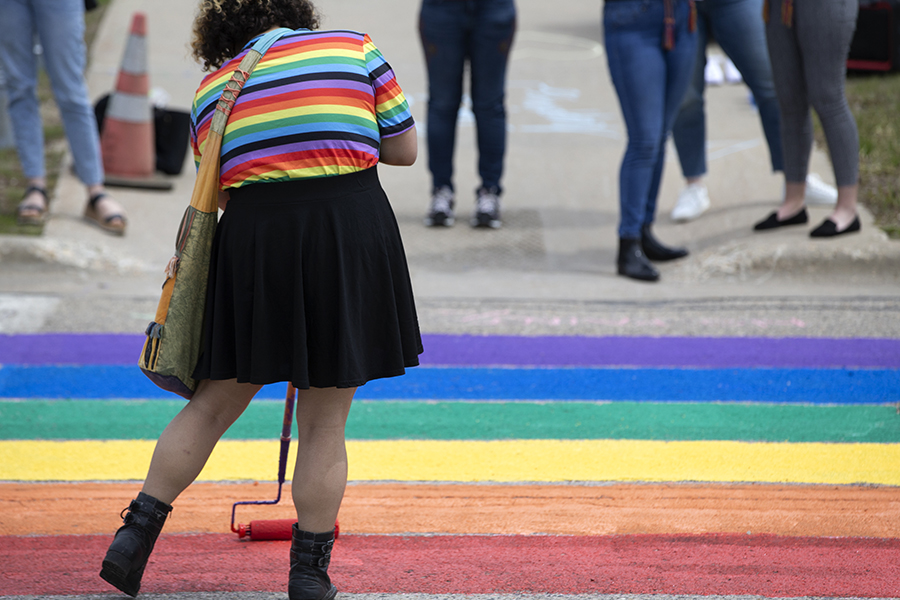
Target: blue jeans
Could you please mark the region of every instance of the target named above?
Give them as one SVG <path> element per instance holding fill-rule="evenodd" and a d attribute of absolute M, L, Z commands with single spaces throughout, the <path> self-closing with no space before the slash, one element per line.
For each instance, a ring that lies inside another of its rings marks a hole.
<path fill-rule="evenodd" d="M 734 64 L 753 93 L 768 146 L 773 171 L 783 171 L 783 157 L 779 108 L 766 41 L 765 27 L 762 18 L 763 0 L 704 0 L 697 2 L 698 16 L 698 43 L 692 80 L 681 106 L 673 128 L 673 137 L 685 179 L 699 177 L 707 173 L 706 154 L 706 129 L 704 103 L 706 49 L 710 33 Z"/>
<path fill-rule="evenodd" d="M 102 183 L 104 179 L 96 120 L 89 98 L 85 80 L 86 50 L 84 42 L 84 0 L 0 0 L 0 22 L 2 26 L 0 37 L 0 60 L 5 77 L 16 146 L 25 176 L 30 179 L 45 177 L 43 129 L 37 95 L 38 59 L 33 51 L 36 34 L 43 50 L 41 58 L 50 80 L 54 97 L 60 111 L 74 161 L 76 174 L 86 186 Z"/>
<path fill-rule="evenodd" d="M 676 0 L 675 46 L 668 51 L 663 48 L 664 28 L 664 0 L 617 0 L 605 2 L 603 10 L 604 39 L 611 79 L 617 93 L 627 130 L 628 140 L 619 175 L 620 209 L 619 238 L 640 239 L 642 226 L 653 224 L 660 182 L 665 160 L 665 142 L 691 77 L 696 46 L 696 33 L 689 31 L 690 9 L 687 0 Z"/>
<path fill-rule="evenodd" d="M 452 190 L 453 164 L 457 118 L 462 99 L 465 66 L 468 61 L 470 69 L 472 108 L 476 120 L 478 152 L 478 169 L 483 187 L 493 188 L 499 193 L 506 145 L 505 83 L 508 58 L 516 26 L 516 8 L 513 0 L 423 0 L 420 15 L 420 34 L 427 66 L 429 95 L 427 118 L 428 161 L 434 188 L 449 186 Z"/>

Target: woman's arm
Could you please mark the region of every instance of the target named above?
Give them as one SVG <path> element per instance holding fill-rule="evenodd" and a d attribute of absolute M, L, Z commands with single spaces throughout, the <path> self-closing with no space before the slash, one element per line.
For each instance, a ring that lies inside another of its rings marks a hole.
<path fill-rule="evenodd" d="M 415 125 L 400 135 L 382 139 L 380 150 L 380 162 L 390 165 L 401 166 L 408 166 L 413 165 L 417 157 L 417 135 Z"/>

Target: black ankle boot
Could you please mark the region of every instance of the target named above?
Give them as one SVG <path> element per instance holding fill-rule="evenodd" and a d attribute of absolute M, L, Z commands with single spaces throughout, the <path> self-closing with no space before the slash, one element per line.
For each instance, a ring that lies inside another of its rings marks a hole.
<path fill-rule="evenodd" d="M 620 238 L 619 243 L 619 249 L 617 261 L 618 274 L 631 278 L 644 281 L 657 281 L 659 278 L 659 273 L 643 253 L 641 246 L 641 241 L 636 239 Z"/>
<path fill-rule="evenodd" d="M 688 251 L 683 248 L 671 248 L 664 245 L 656 239 L 652 232 L 650 224 L 642 227 L 642 234 L 641 243 L 642 249 L 647 258 L 653 261 L 668 261 L 684 257 L 688 255 Z"/>
<path fill-rule="evenodd" d="M 331 600 L 336 596 L 337 590 L 331 581 L 327 573 L 331 552 L 334 542 L 334 531 L 316 534 L 309 532 L 301 531 L 296 523 L 292 526 L 292 544 L 290 554 L 289 600 Z"/>
<path fill-rule="evenodd" d="M 124 525 L 118 529 L 104 559 L 100 576 L 115 587 L 132 597 L 136 596 L 140 588 L 142 576 L 148 559 L 168 515 L 172 510 L 171 506 L 141 492 L 123 512 L 128 511 L 123 517 Z"/>

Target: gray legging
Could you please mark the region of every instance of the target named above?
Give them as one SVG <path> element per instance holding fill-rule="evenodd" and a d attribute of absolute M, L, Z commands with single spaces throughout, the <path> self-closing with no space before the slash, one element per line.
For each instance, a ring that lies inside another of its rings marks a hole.
<path fill-rule="evenodd" d="M 793 0 L 793 23 L 789 26 L 782 21 L 781 0 L 771 0 L 766 33 L 775 86 L 782 117 L 782 140 L 786 181 L 794 183 L 805 182 L 813 139 L 810 105 L 815 109 L 824 130 L 838 187 L 856 185 L 858 180 L 859 144 L 857 127 L 846 98 L 844 88 L 847 58 L 858 15 L 858 0 Z"/>

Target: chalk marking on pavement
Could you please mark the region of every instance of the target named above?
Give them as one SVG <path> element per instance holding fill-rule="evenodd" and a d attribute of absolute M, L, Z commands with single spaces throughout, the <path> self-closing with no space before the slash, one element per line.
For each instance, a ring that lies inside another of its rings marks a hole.
<path fill-rule="evenodd" d="M 760 139 L 753 139 L 751 140 L 745 140 L 729 144 L 723 148 L 709 152 L 707 159 L 708 161 L 717 160 L 728 156 L 734 154 L 757 147 L 761 144 Z"/>
<path fill-rule="evenodd" d="M 575 36 L 536 31 L 525 30 L 516 33 L 515 40 L 511 55 L 511 60 L 535 60 L 572 61 L 590 60 L 601 58 L 604 54 L 604 49 L 601 43 L 591 39 Z"/>
<path fill-rule="evenodd" d="M 0 294 L 0 334 L 13 333 L 27 333 L 39 331 L 49 317 L 56 309 L 60 302 L 60 298 L 52 296 L 46 296 L 11 294 Z"/>

